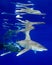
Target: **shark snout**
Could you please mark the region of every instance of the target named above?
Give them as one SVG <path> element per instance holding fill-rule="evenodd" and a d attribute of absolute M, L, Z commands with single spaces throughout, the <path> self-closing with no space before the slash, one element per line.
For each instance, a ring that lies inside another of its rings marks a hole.
<path fill-rule="evenodd" d="M 49 49 L 43 48 L 41 48 L 37 51 L 47 51 Z"/>

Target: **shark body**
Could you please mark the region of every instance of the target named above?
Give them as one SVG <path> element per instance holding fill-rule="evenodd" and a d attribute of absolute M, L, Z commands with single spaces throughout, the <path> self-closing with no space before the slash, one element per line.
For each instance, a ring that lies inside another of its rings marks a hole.
<path fill-rule="evenodd" d="M 18 21 L 20 21 L 23 25 L 24 23 L 25 29 L 20 30 L 20 31 L 25 32 L 29 31 L 29 32 L 36 27 L 32 26 L 34 25 L 45 24 L 45 22 L 32 22 L 28 20 L 22 21 L 24 20 L 18 19 Z"/>
<path fill-rule="evenodd" d="M 24 49 L 17 54 L 17 56 L 18 56 L 30 50 L 33 50 L 34 52 L 39 51 L 47 51 L 47 49 L 42 45 L 37 42 L 31 40 L 30 36 L 29 35 L 29 31 L 27 31 L 26 34 L 26 39 L 25 40 L 17 41 L 17 42 L 20 46 L 24 48 Z M 27 35 L 28 35 L 28 36 L 27 37 Z"/>
<path fill-rule="evenodd" d="M 16 55 L 18 56 L 30 50 L 33 50 L 34 52 L 37 51 L 47 51 L 47 49 L 42 45 L 35 41 L 32 41 L 30 37 L 30 34 L 29 34 L 32 29 L 33 29 L 35 28 L 31 25 L 38 24 L 44 24 L 44 22 L 38 22 L 40 23 L 36 22 L 32 22 L 26 21 L 27 22 L 20 20 L 18 21 L 20 21 L 26 25 L 25 27 L 26 28 L 21 31 L 24 32 L 25 31 L 26 36 L 25 40 L 17 41 L 17 45 L 18 43 L 21 47 L 25 48 Z"/>
<path fill-rule="evenodd" d="M 40 12 L 42 11 L 36 10 L 35 10 L 32 8 L 24 7 L 26 8 L 20 8 L 20 10 L 16 9 L 15 13 L 16 11 L 16 13 L 21 12 L 30 14 L 41 15 L 45 15 L 47 14 Z"/>

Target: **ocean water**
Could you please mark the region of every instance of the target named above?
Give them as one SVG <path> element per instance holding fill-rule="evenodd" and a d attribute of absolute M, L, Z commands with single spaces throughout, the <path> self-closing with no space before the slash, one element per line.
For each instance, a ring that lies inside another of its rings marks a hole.
<path fill-rule="evenodd" d="M 29 51 L 25 53 L 20 56 L 16 57 L 16 53 L 12 53 L 4 56 L 2 57 L 0 57 L 0 65 L 52 65 L 52 10 L 51 5 L 52 7 L 52 1 L 51 0 L 47 1 L 49 0 L 31 0 L 31 2 L 35 4 L 33 8 L 41 11 L 44 13 L 46 13 L 46 15 L 44 16 L 30 15 L 31 14 L 27 15 L 25 15 L 24 14 L 23 19 L 26 19 L 32 21 L 42 21 L 46 23 L 47 24 L 42 25 L 38 25 L 34 26 L 36 28 L 30 32 L 31 39 L 38 42 L 43 45 L 48 49 L 48 51 L 42 52 L 37 52 L 35 55 L 33 51 Z M 10 24 L 14 24 L 15 22 L 19 22 L 17 21 L 16 20 L 15 15 L 8 15 L 4 14 L 6 15 L 1 15 L 2 12 L 13 13 L 14 13 L 15 9 L 15 5 L 10 3 L 11 2 L 16 2 L 27 3 L 27 0 L 0 0 L 0 43 L 3 43 L 4 41 L 3 35 L 4 37 L 4 35 L 8 29 L 9 28 L 5 29 L 7 28 L 3 28 L 3 25 L 4 21 L 2 20 L 7 19 L 8 19 L 8 23 Z M 24 37 L 24 33 L 20 33 L 16 36 L 18 37 L 13 38 L 15 37 L 13 37 L 10 39 L 8 40 L 6 40 L 6 42 L 11 41 L 12 38 L 12 40 L 15 42 L 16 39 L 20 39 L 19 40 L 26 38 Z M 16 29 L 16 28 L 12 26 L 12 28 L 10 25 L 10 29 Z M 0 53 L 4 52 L 2 50 L 1 49 Z"/>

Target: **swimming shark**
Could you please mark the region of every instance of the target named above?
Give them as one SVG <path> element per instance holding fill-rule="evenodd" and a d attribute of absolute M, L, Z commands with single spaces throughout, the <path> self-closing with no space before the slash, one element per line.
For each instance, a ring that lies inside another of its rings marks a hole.
<path fill-rule="evenodd" d="M 30 32 L 33 28 L 34 29 L 36 28 L 32 25 L 36 25 L 45 24 L 45 22 L 32 22 L 28 20 L 26 20 L 16 19 L 21 22 L 25 28 L 18 31 L 20 32 L 24 32 L 24 33 L 28 31 Z"/>
<path fill-rule="evenodd" d="M 25 48 L 19 52 L 16 56 L 19 56 L 30 50 L 33 50 L 36 54 L 36 51 L 41 51 L 39 52 L 43 51 L 47 51 L 47 49 L 42 45 L 35 41 L 32 41 L 29 34 L 29 31 L 27 31 L 26 34 L 26 39 L 25 40 L 17 41 L 16 43 L 22 47 Z"/>
<path fill-rule="evenodd" d="M 42 11 L 36 10 L 32 9 L 34 8 L 25 7 L 25 8 L 16 9 L 15 11 L 16 13 L 20 12 L 23 13 L 21 12 L 29 14 L 41 15 L 45 15 L 47 14 L 40 12 Z"/>
<path fill-rule="evenodd" d="M 35 28 L 31 25 L 35 24 L 39 24 L 36 22 L 37 23 L 33 22 L 28 22 L 29 21 L 26 22 L 19 20 L 27 25 L 25 29 L 21 30 L 24 32 L 25 31 L 26 36 L 25 40 L 17 41 L 16 42 L 17 44 L 24 48 L 23 50 L 19 52 L 16 56 L 18 56 L 30 50 L 33 50 L 34 52 L 39 51 L 47 51 L 47 49 L 42 45 L 35 41 L 31 40 L 30 35 L 31 34 L 29 34 L 32 29 L 33 29 Z M 28 24 L 26 24 L 27 22 Z"/>

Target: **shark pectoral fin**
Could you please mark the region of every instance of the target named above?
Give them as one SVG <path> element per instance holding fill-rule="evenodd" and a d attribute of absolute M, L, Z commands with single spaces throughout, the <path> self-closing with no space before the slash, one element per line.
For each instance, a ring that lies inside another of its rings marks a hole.
<path fill-rule="evenodd" d="M 17 56 L 21 55 L 29 50 L 31 50 L 26 48 L 24 49 L 15 56 Z"/>
<path fill-rule="evenodd" d="M 1 56 L 8 55 L 6 54 L 12 53 L 10 51 L 5 53 L 4 53 L 0 55 Z"/>

